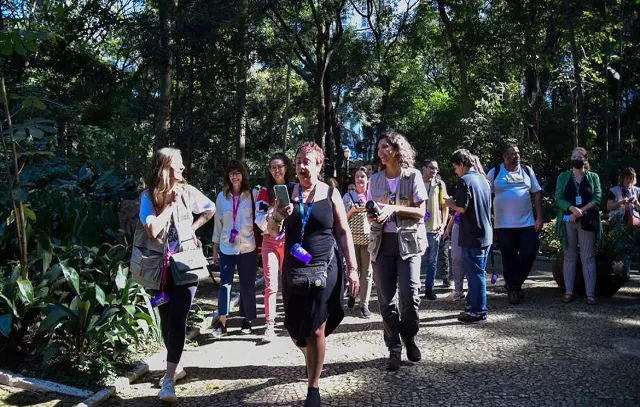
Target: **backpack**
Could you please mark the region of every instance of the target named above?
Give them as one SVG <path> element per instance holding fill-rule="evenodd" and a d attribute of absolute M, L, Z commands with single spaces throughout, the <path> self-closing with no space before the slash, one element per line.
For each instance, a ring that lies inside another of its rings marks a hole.
<path fill-rule="evenodd" d="M 499 173 L 501 168 L 501 163 L 493 168 L 494 169 L 493 180 L 491 180 L 495 182 L 495 180 L 497 177 Z M 521 166 L 524 170 L 527 175 L 531 180 L 531 169 L 528 165 L 522 164 L 520 164 Z"/>

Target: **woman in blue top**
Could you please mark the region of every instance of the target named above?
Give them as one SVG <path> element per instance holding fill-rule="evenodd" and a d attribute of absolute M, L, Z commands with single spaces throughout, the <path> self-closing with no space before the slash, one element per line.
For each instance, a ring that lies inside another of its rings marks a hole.
<path fill-rule="evenodd" d="M 148 189 L 142 192 L 139 215 L 140 221 L 148 239 L 163 239 L 170 254 L 178 251 L 179 241 L 173 214 L 177 205 L 185 203 L 194 214 L 201 214 L 191 225 L 195 238 L 195 232 L 215 215 L 215 207 L 212 201 L 194 187 L 187 184 L 183 176 L 184 166 L 180 151 L 172 148 L 164 148 L 157 151 L 153 160 L 152 171 L 147 183 Z M 161 382 L 160 400 L 164 402 L 176 402 L 175 381 L 187 375 L 178 365 L 184 348 L 187 318 L 196 289 L 197 283 L 189 285 L 175 285 L 170 271 L 163 277 L 162 290 L 170 300 L 158 307 L 161 321 L 164 343 L 167 349 L 167 370 Z"/>

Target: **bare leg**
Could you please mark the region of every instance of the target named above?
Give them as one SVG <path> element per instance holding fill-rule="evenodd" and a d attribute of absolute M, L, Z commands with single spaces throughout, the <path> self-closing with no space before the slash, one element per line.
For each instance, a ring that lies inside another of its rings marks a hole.
<path fill-rule="evenodd" d="M 319 388 L 319 381 L 324 361 L 326 349 L 325 327 L 326 321 L 307 340 L 306 356 L 308 375 L 308 387 Z"/>
<path fill-rule="evenodd" d="M 166 372 L 164 378 L 167 379 L 167 378 L 172 379 L 174 378 L 174 375 L 176 371 L 178 364 L 176 363 L 167 362 L 167 367 Z"/>

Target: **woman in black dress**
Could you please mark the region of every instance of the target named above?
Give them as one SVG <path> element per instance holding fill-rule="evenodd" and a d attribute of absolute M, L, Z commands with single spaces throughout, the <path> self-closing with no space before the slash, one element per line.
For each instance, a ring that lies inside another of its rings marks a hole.
<path fill-rule="evenodd" d="M 345 255 L 348 268 L 347 277 L 353 297 L 358 293 L 359 284 L 354 247 L 345 211 L 339 191 L 318 180 L 324 157 L 322 149 L 314 143 L 306 142 L 298 149 L 295 159 L 296 171 L 299 181 L 290 192 L 292 204 L 282 207 L 271 216 L 267 227 L 277 234 L 286 226 L 285 258 L 282 284 L 285 316 L 284 324 L 290 335 L 305 356 L 308 378 L 308 392 L 305 406 L 320 406 L 319 379 L 323 364 L 326 347 L 325 339 L 339 324 L 343 318 L 342 297 L 344 290 L 344 273 L 336 242 Z M 310 279 L 310 287 L 301 287 L 294 279 L 303 270 L 309 270 L 318 264 L 326 265 L 326 284 L 314 277 Z M 300 246 L 312 257 L 306 266 Z M 275 207 L 280 207 L 276 201 Z"/>

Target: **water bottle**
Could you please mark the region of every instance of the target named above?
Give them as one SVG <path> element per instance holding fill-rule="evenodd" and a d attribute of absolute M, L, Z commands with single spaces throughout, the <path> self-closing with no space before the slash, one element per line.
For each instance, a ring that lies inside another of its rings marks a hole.
<path fill-rule="evenodd" d="M 496 283 L 498 279 L 498 275 L 497 271 L 493 271 L 491 278 L 491 283 L 494 284 Z"/>

